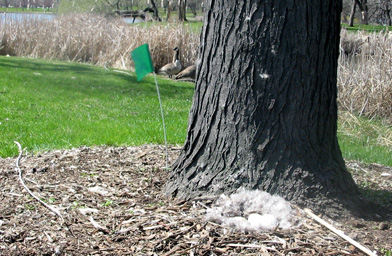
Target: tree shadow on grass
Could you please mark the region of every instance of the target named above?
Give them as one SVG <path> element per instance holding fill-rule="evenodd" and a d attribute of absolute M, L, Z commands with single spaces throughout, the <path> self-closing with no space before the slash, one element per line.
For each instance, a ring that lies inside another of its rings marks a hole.
<path fill-rule="evenodd" d="M 138 82 L 135 75 L 130 72 L 117 72 L 100 67 L 76 62 L 65 63 L 36 59 L 13 57 L 0 57 L 0 69 L 11 69 L 16 68 L 21 72 L 31 72 L 31 74 L 43 74 L 41 77 L 54 86 L 59 85 L 68 85 L 70 90 L 75 90 L 75 86 L 80 90 L 88 90 L 93 87 L 98 87 L 105 92 L 110 93 L 116 92 L 120 94 L 126 94 L 135 95 L 143 97 L 150 96 L 155 96 L 157 92 L 153 75 L 146 76 L 142 81 Z M 194 86 L 189 83 L 175 83 L 158 78 L 158 83 L 161 96 L 165 98 L 174 99 L 182 99 L 185 97 L 191 97 L 194 91 Z M 82 74 L 84 81 L 72 80 Z M 68 86 L 61 86 L 64 91 Z M 55 75 L 47 75 L 50 74 L 57 74 L 59 77 Z M 85 77 L 88 78 L 87 82 Z"/>
<path fill-rule="evenodd" d="M 193 95 L 194 91 L 194 84 L 189 82 L 178 82 L 174 80 L 170 80 L 164 79 L 161 76 L 157 75 L 157 81 L 159 89 L 160 94 L 162 97 L 174 99 L 179 98 L 177 99 L 182 99 L 185 97 L 189 97 L 189 95 Z M 148 75 L 142 80 L 138 82 L 135 75 L 128 75 L 128 74 L 112 72 L 111 74 L 114 76 L 119 77 L 129 82 L 129 87 L 124 90 L 125 93 L 129 92 L 131 93 L 136 90 L 139 91 L 143 91 L 150 95 L 151 94 L 156 94 L 157 92 L 154 75 L 152 74 Z"/>
<path fill-rule="evenodd" d="M 14 68 L 30 70 L 35 72 L 46 71 L 61 71 L 84 72 L 82 73 L 91 71 L 91 69 L 88 65 L 79 63 L 73 62 L 69 64 L 62 64 L 57 62 L 39 59 L 26 58 L 16 57 L 4 57 L 0 59 L 0 66 L 11 68 Z"/>

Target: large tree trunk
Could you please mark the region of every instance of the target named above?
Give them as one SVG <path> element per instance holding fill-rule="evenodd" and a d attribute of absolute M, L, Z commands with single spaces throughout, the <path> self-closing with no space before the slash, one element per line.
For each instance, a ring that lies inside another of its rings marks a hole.
<path fill-rule="evenodd" d="M 200 63 L 197 70 L 196 88 L 190 115 L 187 138 L 183 150 L 173 167 L 172 174 L 165 187 L 166 194 L 181 199 L 189 199 L 205 195 L 216 195 L 235 192 L 239 188 L 260 189 L 281 196 L 302 206 L 308 206 L 320 212 L 329 213 L 347 203 L 349 197 L 357 195 L 358 190 L 344 163 L 337 141 L 337 73 L 341 2 L 333 0 L 319 1 L 306 0 L 294 2 L 286 1 L 236 1 L 217 0 L 208 2 L 199 55 Z"/>

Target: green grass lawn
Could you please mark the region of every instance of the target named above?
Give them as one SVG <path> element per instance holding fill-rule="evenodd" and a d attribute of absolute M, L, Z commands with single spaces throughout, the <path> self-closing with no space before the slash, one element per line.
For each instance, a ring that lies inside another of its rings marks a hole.
<path fill-rule="evenodd" d="M 149 76 L 138 83 L 134 76 L 107 70 L 101 67 L 82 64 L 0 56 L 0 127 L 0 157 L 15 156 L 19 152 L 13 141 L 18 141 L 29 151 L 37 152 L 46 150 L 98 145 L 118 145 L 164 144 L 164 139 L 158 100 L 153 76 Z M 338 138 L 343 155 L 347 159 L 371 163 L 378 163 L 392 166 L 392 150 L 391 146 L 392 131 L 391 127 L 378 121 L 359 118 L 342 111 L 339 118 Z M 158 78 L 165 117 L 169 144 L 182 145 L 185 139 L 189 111 L 194 90 L 194 85 L 190 83 L 182 83 Z"/>
<path fill-rule="evenodd" d="M 387 165 L 392 167 L 392 125 L 381 122 L 381 120 L 370 120 L 364 117 L 359 117 L 348 112 L 341 112 L 339 116 L 338 129 L 338 136 L 340 147 L 346 159 L 355 160 L 360 160 L 361 162 L 372 163 L 374 162 Z"/>
<path fill-rule="evenodd" d="M 353 27 L 349 27 L 347 23 L 342 23 L 342 25 L 341 26 L 349 31 L 355 32 L 358 31 L 376 32 L 385 31 L 391 31 L 392 29 L 392 27 L 391 26 L 375 25 L 370 25 L 354 24 L 354 26 Z"/>
<path fill-rule="evenodd" d="M 111 71 L 107 71 L 103 68 L 82 64 L 19 58 L 0 56 L 0 63 L 0 144 L 0 158 L 17 154 L 17 149 L 12 141 L 18 141 L 30 151 L 36 152 L 53 149 L 77 147 L 83 145 L 121 145 L 164 144 L 164 140 L 159 103 L 153 76 L 149 76 L 138 83 L 136 77 L 121 73 Z M 182 144 L 185 138 L 188 115 L 194 90 L 194 85 L 189 83 L 178 83 L 163 79 L 158 79 L 165 117 L 168 144 Z"/>

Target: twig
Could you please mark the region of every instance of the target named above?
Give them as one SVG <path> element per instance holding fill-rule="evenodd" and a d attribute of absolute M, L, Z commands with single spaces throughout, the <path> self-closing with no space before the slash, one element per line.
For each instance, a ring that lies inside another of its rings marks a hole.
<path fill-rule="evenodd" d="M 213 201 L 217 200 L 220 196 L 200 196 L 202 197 L 197 197 L 192 200 L 195 201 L 211 201 L 209 200 Z"/>
<path fill-rule="evenodd" d="M 258 249 L 263 251 L 264 252 L 272 251 L 276 251 L 276 249 L 272 247 L 267 247 L 262 245 L 250 244 L 228 244 L 225 246 L 232 247 L 242 248 L 251 249 Z"/>
<path fill-rule="evenodd" d="M 38 201 L 44 206 L 48 209 L 53 212 L 61 219 L 63 223 L 65 223 L 64 219 L 59 211 L 51 206 L 42 201 L 42 200 L 32 193 L 30 189 L 26 186 L 23 180 L 22 173 L 22 172 L 19 165 L 20 161 L 23 151 L 22 147 L 20 143 L 16 141 L 14 141 L 15 145 L 16 143 L 19 149 L 19 154 L 16 161 L 16 167 L 19 175 L 19 179 L 22 185 L 29 194 Z"/>
<path fill-rule="evenodd" d="M 40 186 L 38 183 L 32 180 L 25 178 L 25 180 L 31 183 L 32 183 L 37 186 Z"/>
<path fill-rule="evenodd" d="M 339 236 L 359 249 L 365 253 L 370 256 L 377 256 L 377 254 L 376 254 L 367 248 L 363 246 L 357 242 L 346 235 L 345 236 L 344 232 L 335 228 L 330 224 L 325 221 L 316 215 L 309 209 L 304 209 L 305 213 L 322 225 L 326 227 Z"/>
<path fill-rule="evenodd" d="M 196 203 L 205 209 L 208 209 L 208 207 L 204 204 L 198 201 Z"/>
<path fill-rule="evenodd" d="M 175 255 L 175 253 L 181 250 L 183 245 L 184 244 L 179 244 L 175 246 L 172 249 L 167 252 L 162 255 L 165 256 Z M 177 254 L 178 256 L 178 253 Z"/>
<path fill-rule="evenodd" d="M 234 244 L 230 243 L 232 244 L 228 244 L 225 246 L 234 247 L 250 248 L 264 249 L 268 248 L 262 245 L 250 244 Z"/>
<path fill-rule="evenodd" d="M 179 255 L 185 255 L 185 252 L 192 250 L 200 245 L 196 244 L 194 245 L 193 245 L 182 250 L 176 252 L 178 256 Z M 170 253 L 169 255 L 171 255 Z"/>
<path fill-rule="evenodd" d="M 103 226 L 97 222 L 91 217 L 93 216 L 90 216 L 89 220 L 95 228 L 105 233 L 106 234 L 110 233 L 109 232 L 109 229 L 104 226 Z"/>
<path fill-rule="evenodd" d="M 115 232 L 115 234 L 123 234 L 127 233 L 131 231 L 135 231 L 133 230 L 138 229 L 133 226 L 131 226 L 131 227 L 123 229 L 120 230 Z"/>
<path fill-rule="evenodd" d="M 186 234 L 192 230 L 192 229 L 196 227 L 197 224 L 195 222 L 195 224 L 188 228 L 182 231 L 180 231 L 176 233 L 169 235 L 166 237 L 157 242 L 156 244 L 160 244 L 165 241 L 171 238 L 177 237 L 178 236 L 182 236 Z"/>

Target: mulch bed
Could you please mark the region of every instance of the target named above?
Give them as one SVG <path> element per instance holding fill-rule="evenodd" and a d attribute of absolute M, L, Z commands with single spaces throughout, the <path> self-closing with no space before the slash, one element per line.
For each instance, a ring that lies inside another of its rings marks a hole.
<path fill-rule="evenodd" d="M 168 175 L 165 169 L 165 149 L 161 146 L 146 145 L 138 147 L 108 147 L 80 148 L 47 152 L 36 155 L 23 155 L 20 164 L 25 182 L 32 192 L 48 204 L 57 208 L 63 216 L 63 220 L 29 195 L 21 185 L 15 163 L 17 158 L 0 159 L 0 255 L 253 255 L 365 255 L 364 253 L 300 211 L 295 218 L 292 228 L 286 230 L 278 229 L 263 233 L 240 232 L 204 219 L 206 208 L 212 204 L 213 200 L 196 200 L 192 202 L 177 202 L 166 199 L 160 191 Z M 360 219 L 354 219 L 338 222 L 328 221 L 349 236 L 379 255 L 384 255 L 387 250 L 392 250 L 392 236 L 391 219 L 380 218 L 379 222 Z M 392 168 L 379 165 L 366 165 L 355 162 L 347 162 L 357 183 L 367 182 L 374 193 L 384 191 L 385 200 L 390 200 L 392 191 Z M 181 149 L 172 147 L 169 151 L 169 161 L 173 162 Z"/>

